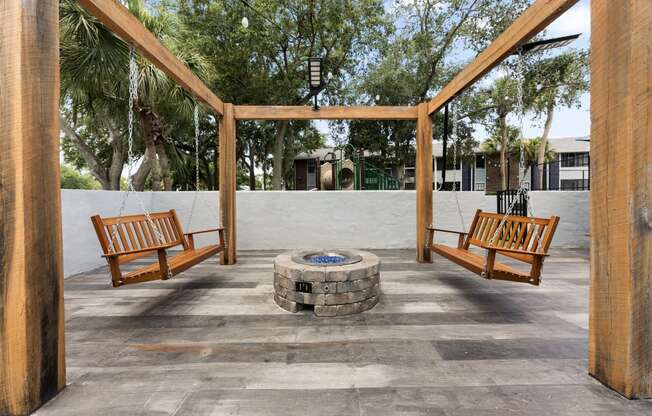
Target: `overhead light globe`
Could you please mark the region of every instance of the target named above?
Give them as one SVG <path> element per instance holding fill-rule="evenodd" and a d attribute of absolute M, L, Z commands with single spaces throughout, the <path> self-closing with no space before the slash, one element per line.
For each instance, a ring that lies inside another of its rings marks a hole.
<path fill-rule="evenodd" d="M 247 17 L 246 16 L 242 18 L 241 23 L 243 27 L 243 28 L 247 29 L 249 26 L 249 21 Z"/>

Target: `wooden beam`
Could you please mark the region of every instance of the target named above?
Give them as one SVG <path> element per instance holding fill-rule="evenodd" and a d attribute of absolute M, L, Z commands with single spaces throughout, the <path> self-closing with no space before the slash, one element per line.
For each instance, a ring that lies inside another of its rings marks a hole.
<path fill-rule="evenodd" d="M 592 30 L 591 39 L 591 237 L 591 261 L 589 343 L 589 373 L 603 383 L 629 398 L 652 397 L 652 57 L 649 44 L 652 37 L 652 3 L 648 0 L 633 0 L 622 2 L 607 0 L 592 0 L 591 5 Z"/>
<path fill-rule="evenodd" d="M 416 120 L 417 116 L 416 107 L 404 106 L 372 106 L 350 107 L 337 106 L 323 107 L 317 111 L 308 106 L 235 106 L 235 118 L 239 120 L 345 120 L 353 119 L 362 120 Z"/>
<path fill-rule="evenodd" d="M 518 46 L 526 42 L 541 31 L 559 16 L 575 4 L 579 0 L 537 0 L 533 5 L 526 9 L 524 13 L 492 43 L 469 64 L 428 103 L 429 115 L 437 111 L 458 94 L 471 85 L 500 63 L 508 56 L 516 50 Z"/>
<path fill-rule="evenodd" d="M 126 42 L 134 45 L 142 55 L 194 96 L 208 105 L 219 115 L 223 115 L 223 103 L 193 72 L 168 49 L 134 16 L 123 6 L 115 0 L 76 0 L 81 5 Z"/>
<path fill-rule="evenodd" d="M 222 264 L 236 264 L 236 228 L 237 223 L 236 214 L 236 189 L 237 185 L 236 180 L 237 175 L 236 162 L 236 121 L 234 117 L 234 106 L 228 103 L 224 105 L 224 114 L 220 121 L 219 132 L 219 172 L 220 208 L 220 219 L 225 230 L 226 248 L 221 255 L 221 260 Z"/>
<path fill-rule="evenodd" d="M 423 103 L 418 105 L 418 113 L 416 139 L 416 179 L 417 207 L 416 211 L 417 261 L 422 262 L 431 262 L 431 252 L 426 243 L 427 237 L 427 232 L 426 228 L 432 224 L 433 214 L 433 161 L 432 144 L 433 138 L 432 121 L 427 111 L 427 103 Z"/>
<path fill-rule="evenodd" d="M 59 2 L 51 0 L 4 0 L 0 10 L 0 123 L 0 255 L 0 415 L 28 415 L 65 387 L 63 292 L 63 271 L 59 151 Z"/>

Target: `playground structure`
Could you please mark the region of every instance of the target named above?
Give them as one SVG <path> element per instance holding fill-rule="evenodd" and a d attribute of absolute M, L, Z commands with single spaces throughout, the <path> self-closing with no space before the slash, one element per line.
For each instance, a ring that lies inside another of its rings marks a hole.
<path fill-rule="evenodd" d="M 66 386 L 63 302 L 63 281 L 59 176 L 59 49 L 58 2 L 42 0 L 8 0 L 1 11 L 0 62 L 3 139 L 0 155 L 0 198 L 3 202 L 0 287 L 4 302 L 0 318 L 0 414 L 24 414 L 34 410 Z M 629 398 L 652 396 L 652 348 L 650 339 L 652 315 L 651 276 L 652 238 L 649 207 L 652 190 L 649 167 L 652 162 L 650 147 L 652 108 L 652 60 L 647 47 L 652 26 L 652 4 L 646 0 L 622 2 L 592 0 L 592 87 L 591 106 L 592 117 L 591 272 L 589 374 Z M 222 102 L 123 7 L 112 0 L 78 0 L 80 4 L 211 109 L 220 120 L 220 215 L 225 235 L 222 263 L 236 263 L 236 120 L 297 120 L 318 119 L 417 120 L 416 195 L 416 258 L 421 262 L 431 261 L 426 232 L 433 218 L 432 159 L 432 115 L 577 2 L 577 0 L 538 0 L 430 101 L 409 107 L 322 107 L 318 112 L 309 107 L 239 106 Z"/>
<path fill-rule="evenodd" d="M 365 156 L 363 150 L 357 150 L 351 145 L 335 148 L 329 155 L 328 161 L 322 164 L 320 169 L 322 190 L 400 190 L 400 181 L 368 161 Z"/>

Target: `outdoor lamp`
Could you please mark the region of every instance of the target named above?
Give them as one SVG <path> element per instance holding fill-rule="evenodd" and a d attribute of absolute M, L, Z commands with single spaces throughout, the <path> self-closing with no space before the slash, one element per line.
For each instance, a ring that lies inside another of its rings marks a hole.
<path fill-rule="evenodd" d="M 308 61 L 309 83 L 310 89 L 314 97 L 314 110 L 316 111 L 320 109 L 317 103 L 317 97 L 320 90 L 323 89 L 322 72 L 322 59 L 317 57 L 310 57 Z"/>
<path fill-rule="evenodd" d="M 318 90 L 322 85 L 322 59 L 315 57 L 311 57 L 308 62 L 309 66 L 309 81 L 311 90 Z"/>

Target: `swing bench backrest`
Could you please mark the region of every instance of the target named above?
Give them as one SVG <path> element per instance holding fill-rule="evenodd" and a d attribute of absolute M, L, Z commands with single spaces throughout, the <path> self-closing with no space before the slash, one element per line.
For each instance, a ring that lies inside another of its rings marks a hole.
<path fill-rule="evenodd" d="M 219 228 L 185 234 L 174 209 L 164 212 L 149 213 L 149 220 L 146 215 L 133 215 L 103 218 L 98 215 L 90 217 L 99 240 L 103 254 L 110 266 L 113 286 L 120 286 L 126 284 L 152 280 L 165 279 L 190 267 L 223 250 L 224 246 L 223 229 Z M 123 275 L 120 269 L 121 265 L 157 253 L 159 261 Z M 210 232 L 219 231 L 219 244 L 206 246 L 198 249 L 194 247 L 194 234 Z M 177 247 L 182 249 L 179 253 L 168 258 L 167 250 Z"/>
<path fill-rule="evenodd" d="M 429 228 L 428 243 L 431 250 L 488 279 L 495 279 L 522 282 L 538 285 L 544 260 L 547 255 L 559 220 L 557 216 L 546 218 L 527 217 L 510 215 L 506 216 L 499 214 L 477 210 L 468 233 Z M 457 247 L 451 247 L 441 244 L 432 244 L 435 231 L 459 234 Z M 531 265 L 530 272 L 524 272 L 513 267 L 496 262 L 496 253 Z M 468 250 L 472 246 L 486 250 L 486 256 L 481 256 Z"/>

